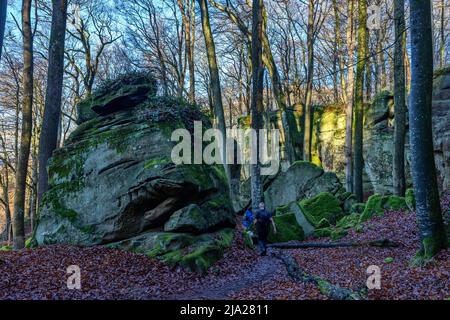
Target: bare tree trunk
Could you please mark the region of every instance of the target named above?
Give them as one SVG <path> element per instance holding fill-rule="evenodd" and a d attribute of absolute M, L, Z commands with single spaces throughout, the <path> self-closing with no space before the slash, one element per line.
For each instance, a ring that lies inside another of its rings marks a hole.
<path fill-rule="evenodd" d="M 256 163 L 251 165 L 251 186 L 252 208 L 255 213 L 262 198 L 262 185 L 260 172 L 259 153 L 259 129 L 263 128 L 262 122 L 263 104 L 264 70 L 262 60 L 262 49 L 261 42 L 263 18 L 262 16 L 263 0 L 253 0 L 252 13 L 252 64 L 253 84 L 251 108 L 252 121 L 251 126 L 256 132 L 256 144 L 252 144 L 256 149 L 256 159 Z"/>
<path fill-rule="evenodd" d="M 347 103 L 347 99 L 345 79 L 345 74 L 344 70 L 345 68 L 343 56 L 342 45 L 341 25 L 340 20 L 339 9 L 338 5 L 337 0 L 333 0 L 333 8 L 335 24 L 335 30 L 336 52 L 336 57 L 337 61 L 336 62 L 338 66 L 339 70 L 339 75 L 340 89 L 338 86 L 338 97 L 343 103 Z"/>
<path fill-rule="evenodd" d="M 278 71 L 271 49 L 269 40 L 267 36 L 266 28 L 267 20 L 267 14 L 264 7 L 263 10 L 263 28 L 261 41 L 263 52 L 263 58 L 262 56 L 263 63 L 266 67 L 272 81 L 272 87 L 275 100 L 280 111 L 281 111 L 282 129 L 285 139 L 284 143 L 285 153 L 289 162 L 293 163 L 296 159 L 295 151 L 294 147 L 292 134 L 289 126 L 288 115 L 286 109 L 286 96 L 282 89 L 282 85 Z M 213 0 L 208 0 L 211 4 L 221 11 L 227 14 L 230 19 L 239 29 L 242 32 L 249 42 L 251 41 L 251 32 L 248 30 L 246 24 L 229 8 L 227 0 L 227 6 L 223 6 L 215 1 Z"/>
<path fill-rule="evenodd" d="M 263 7 L 263 23 L 262 40 L 261 38 L 263 53 L 263 62 L 267 69 L 271 77 L 273 90 L 275 99 L 278 107 L 281 112 L 281 119 L 284 135 L 284 147 L 287 160 L 292 164 L 296 160 L 296 156 L 294 147 L 292 131 L 290 127 L 288 118 L 289 116 L 286 109 L 286 97 L 283 91 L 281 82 L 276 64 L 270 48 L 270 44 L 267 35 L 266 30 L 267 18 Z"/>
<path fill-rule="evenodd" d="M 306 96 L 304 108 L 304 131 L 303 154 L 303 161 L 311 161 L 311 106 L 313 83 L 314 54 L 314 0 L 309 0 L 308 14 L 307 37 L 308 56 L 307 69 L 306 92 Z"/>
<path fill-rule="evenodd" d="M 365 82 L 365 86 L 366 90 L 365 95 L 365 102 L 369 102 L 371 100 L 372 92 L 372 59 L 368 57 L 366 60 L 366 65 Z M 369 54 L 371 54 L 370 49 L 368 53 Z"/>
<path fill-rule="evenodd" d="M 443 68 L 445 64 L 445 49 L 446 45 L 445 40 L 445 0 L 441 0 L 440 6 L 441 4 L 440 21 L 440 56 L 440 68 Z"/>
<path fill-rule="evenodd" d="M 47 86 L 44 113 L 39 145 L 39 167 L 38 190 L 38 203 L 42 202 L 42 196 L 48 189 L 48 179 L 47 166 L 48 160 L 57 146 L 58 136 L 58 129 L 60 121 L 61 111 L 61 104 L 64 64 L 65 28 L 66 30 L 67 8 L 67 0 L 52 0 L 52 23 L 49 48 L 49 58 Z"/>
<path fill-rule="evenodd" d="M 195 0 L 191 0 L 190 17 L 189 24 L 191 29 L 190 33 L 189 42 L 188 58 L 189 68 L 189 98 L 191 103 L 195 103 L 195 65 L 194 61 L 195 39 Z"/>
<path fill-rule="evenodd" d="M 24 60 L 23 73 L 23 96 L 21 137 L 19 155 L 17 163 L 14 204 L 13 229 L 13 243 L 14 249 L 20 249 L 24 247 L 25 230 L 24 229 L 24 211 L 25 203 L 26 183 L 32 131 L 32 113 L 33 91 L 33 40 L 31 24 L 31 5 L 32 0 L 23 0 L 22 7 L 22 22 L 23 44 L 23 56 Z"/>
<path fill-rule="evenodd" d="M 354 150 L 354 192 L 358 202 L 363 202 L 363 183 L 362 179 L 363 167 L 363 128 L 364 106 L 364 79 L 366 63 L 367 45 L 367 3 L 364 1 L 358 1 L 358 17 L 359 15 L 358 24 L 358 43 L 357 66 L 355 89 L 355 125 Z"/>
<path fill-rule="evenodd" d="M 0 58 L 1 60 L 2 53 L 3 43 L 5 28 L 6 21 L 7 7 L 7 0 L 0 0 Z"/>
<path fill-rule="evenodd" d="M 410 93 L 411 74 L 411 67 L 409 55 L 407 50 L 405 49 L 404 50 L 404 56 L 405 76 L 405 89 L 407 93 L 406 95 L 408 98 L 409 91 Z M 405 31 L 403 41 L 405 42 L 405 46 L 406 48 L 406 39 L 407 35 Z"/>
<path fill-rule="evenodd" d="M 404 61 L 405 46 L 404 39 L 405 28 L 404 7 L 404 0 L 394 0 L 395 37 L 394 72 L 394 116 L 395 120 L 394 137 L 393 173 L 393 179 L 394 193 L 400 196 L 404 196 L 406 187 L 405 176 L 405 154 L 404 150 L 405 146 L 406 122 L 405 72 Z"/>
<path fill-rule="evenodd" d="M 348 57 L 347 90 L 346 97 L 346 124 L 345 147 L 345 165 L 346 187 L 347 191 L 353 192 L 353 114 L 354 80 L 354 56 L 355 42 L 354 19 L 355 0 L 349 0 L 347 12 L 348 16 L 346 36 L 347 37 Z"/>
<path fill-rule="evenodd" d="M 34 228 L 34 224 L 36 216 L 37 191 L 38 185 L 37 186 L 38 178 L 38 159 L 36 153 L 37 152 L 33 152 L 32 159 L 32 165 L 31 184 L 30 191 L 29 206 L 29 210 L 30 226 L 32 231 Z"/>
<path fill-rule="evenodd" d="M 433 146 L 431 109 L 432 105 L 433 59 L 431 9 L 431 4 L 429 0 L 410 0 L 411 51 L 411 69 L 412 73 L 410 105 L 409 112 L 410 139 L 412 166 L 412 173 L 416 203 L 416 214 L 421 237 L 421 249 L 418 254 L 418 258 L 428 259 L 447 246 L 446 232 L 442 216 L 437 185 Z"/>
<path fill-rule="evenodd" d="M 5 165 L 4 168 L 4 177 L 0 176 L 0 184 L 2 188 L 3 197 L 5 212 L 5 227 L 4 236 L 9 243 L 11 240 L 11 210 L 10 206 L 9 189 L 9 170 L 7 165 Z"/>
<path fill-rule="evenodd" d="M 226 144 L 226 128 L 224 112 L 221 93 L 220 81 L 217 63 L 215 47 L 214 41 L 211 30 L 207 0 L 199 0 L 203 32 L 204 36 L 207 53 L 210 76 L 211 89 L 215 118 L 215 124 L 222 134 L 223 138 L 222 146 L 219 146 L 221 150 L 221 155 L 226 175 L 230 182 L 230 175 L 229 166 L 227 165 Z"/>

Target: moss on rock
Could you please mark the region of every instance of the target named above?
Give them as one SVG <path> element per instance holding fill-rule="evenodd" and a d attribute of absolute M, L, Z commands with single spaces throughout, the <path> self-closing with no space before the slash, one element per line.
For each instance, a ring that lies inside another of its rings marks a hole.
<path fill-rule="evenodd" d="M 324 227 L 335 224 L 338 218 L 342 216 L 343 212 L 339 202 L 331 193 L 323 192 L 312 198 L 300 201 L 299 204 L 302 211 L 307 219 L 314 227 L 319 228 Z"/>
<path fill-rule="evenodd" d="M 360 222 L 363 222 L 369 219 L 375 215 L 383 215 L 386 210 L 392 210 L 409 209 L 406 203 L 405 198 L 392 195 L 387 196 L 383 196 L 378 194 L 373 194 L 375 195 L 370 196 L 367 202 L 364 210 L 360 217 Z"/>
<path fill-rule="evenodd" d="M 225 249 L 231 246 L 234 235 L 234 229 L 223 229 L 215 234 L 212 238 L 208 237 L 203 241 L 198 242 L 191 247 L 186 255 L 183 255 L 179 262 L 180 265 L 196 272 L 204 273 L 218 260 L 222 257 Z"/>
<path fill-rule="evenodd" d="M 221 258 L 225 250 L 231 246 L 234 236 L 234 229 L 226 228 L 213 233 L 207 233 L 199 235 L 194 235 L 187 233 L 151 232 L 138 236 L 135 238 L 124 240 L 117 243 L 109 244 L 107 247 L 123 249 L 134 252 L 143 253 L 149 257 L 157 259 L 169 265 L 174 266 L 179 265 L 193 271 L 203 273 L 207 271 L 215 262 Z"/>
<path fill-rule="evenodd" d="M 289 205 L 281 206 L 280 206 L 275 209 L 275 213 L 277 216 L 286 214 L 291 213 L 292 213 L 290 209 L 290 205 L 288 204 Z"/>
<path fill-rule="evenodd" d="M 271 225 L 269 234 L 268 241 L 272 243 L 281 242 L 287 242 L 293 240 L 303 240 L 305 236 L 302 228 L 298 224 L 295 215 L 291 213 L 281 215 L 272 217 L 276 226 L 277 232 L 275 234 Z"/>
<path fill-rule="evenodd" d="M 345 216 L 339 220 L 336 224 L 336 227 L 345 229 L 349 229 L 353 228 L 357 225 L 358 225 L 360 217 L 360 214 L 356 213 L 352 213 L 352 214 Z"/>
<path fill-rule="evenodd" d="M 333 230 L 331 227 L 327 227 L 323 228 L 320 228 L 315 230 L 314 232 L 314 236 L 318 238 L 325 237 L 330 237 Z"/>

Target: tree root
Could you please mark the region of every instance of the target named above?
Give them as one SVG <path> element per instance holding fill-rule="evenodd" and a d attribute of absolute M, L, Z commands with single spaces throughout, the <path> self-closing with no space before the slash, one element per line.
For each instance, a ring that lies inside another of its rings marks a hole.
<path fill-rule="evenodd" d="M 278 251 L 274 253 L 274 256 L 282 261 L 285 266 L 288 273 L 291 278 L 298 282 L 307 283 L 312 283 L 316 285 L 319 289 L 321 293 L 332 299 L 337 300 L 364 300 L 366 295 L 364 291 L 356 292 L 352 290 L 335 285 L 317 276 L 309 275 L 303 271 L 303 270 L 298 264 L 294 257 L 284 252 Z"/>
<path fill-rule="evenodd" d="M 402 245 L 397 242 L 386 239 L 381 239 L 367 242 L 342 242 L 320 243 L 301 242 L 293 243 L 275 243 L 267 245 L 272 248 L 285 249 L 290 249 L 313 248 L 325 248 L 348 247 L 353 247 L 368 246 L 386 248 L 398 247 Z"/>

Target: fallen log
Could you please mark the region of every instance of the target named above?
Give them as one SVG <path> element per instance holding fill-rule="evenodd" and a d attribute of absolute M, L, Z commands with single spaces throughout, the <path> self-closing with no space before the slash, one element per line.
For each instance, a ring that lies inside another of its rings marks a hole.
<path fill-rule="evenodd" d="M 355 247 L 368 246 L 384 248 L 392 248 L 401 246 L 401 244 L 397 242 L 387 239 L 378 239 L 380 240 L 375 240 L 367 242 L 332 242 L 328 243 L 308 242 L 299 242 L 277 243 L 269 244 L 268 247 L 282 249 L 291 249 L 314 248 L 325 248 L 348 247 Z"/>
<path fill-rule="evenodd" d="M 340 287 L 329 282 L 317 276 L 310 275 L 305 272 L 299 265 L 293 256 L 290 255 L 283 252 L 275 252 L 274 256 L 282 261 L 285 266 L 289 276 L 294 280 L 298 282 L 308 283 L 312 283 L 318 286 L 321 293 L 332 299 L 337 300 L 362 300 L 366 298 L 363 292 L 357 292 L 350 289 Z"/>

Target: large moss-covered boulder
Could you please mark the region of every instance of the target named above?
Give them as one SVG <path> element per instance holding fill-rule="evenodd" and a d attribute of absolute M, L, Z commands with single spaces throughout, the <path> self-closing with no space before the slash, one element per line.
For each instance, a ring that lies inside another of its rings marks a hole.
<path fill-rule="evenodd" d="M 291 213 L 275 216 L 273 218 L 277 231 L 275 234 L 273 228 L 271 225 L 268 240 L 268 241 L 272 243 L 281 242 L 287 242 L 293 240 L 303 240 L 305 237 L 303 230 L 297 222 L 295 215 Z"/>
<path fill-rule="evenodd" d="M 370 196 L 366 204 L 365 208 L 360 217 L 360 222 L 365 221 L 369 219 L 375 215 L 383 215 L 385 211 L 392 210 L 407 210 L 409 209 L 404 197 L 400 197 L 392 195 L 384 196 L 379 194 L 375 194 Z"/>
<path fill-rule="evenodd" d="M 48 167 L 50 190 L 44 194 L 34 238 L 38 244 L 67 243 L 86 245 L 108 244 L 136 237 L 153 230 L 163 230 L 166 224 L 166 232 L 192 235 L 194 240 L 201 234 L 215 232 L 234 226 L 234 214 L 229 196 L 228 185 L 222 165 L 206 165 L 174 164 L 171 159 L 172 148 L 177 142 L 171 141 L 171 131 L 181 128 L 192 130 L 192 120 L 201 120 L 205 128 L 210 127 L 210 122 L 200 109 L 181 100 L 164 97 L 148 97 L 142 103 L 114 111 L 114 106 L 105 103 L 104 108 L 112 111 L 84 122 L 73 132 L 62 148 L 55 150 Z M 126 95 L 130 93 L 124 89 L 117 88 L 115 81 L 113 89 Z M 95 101 L 91 105 L 101 105 Z M 118 96 L 113 101 L 119 101 Z"/>
<path fill-rule="evenodd" d="M 213 230 L 216 230 L 224 226 L 228 227 L 234 224 L 234 214 L 229 210 L 223 210 L 223 206 L 229 205 L 213 199 L 202 204 L 201 208 L 198 204 L 191 204 L 178 210 L 172 214 L 164 226 L 164 231 L 171 232 L 181 232 L 202 233 Z M 221 199 L 227 201 L 227 199 Z"/>
<path fill-rule="evenodd" d="M 324 192 L 314 197 L 309 199 L 305 199 L 299 202 L 300 207 L 305 216 L 312 225 L 317 228 L 325 227 L 331 225 L 335 224 L 338 219 L 343 215 L 343 211 L 338 200 L 330 193 Z"/>
<path fill-rule="evenodd" d="M 203 273 L 219 259 L 222 257 L 224 250 L 230 246 L 232 242 L 235 229 L 225 228 L 215 232 L 199 234 L 166 232 L 150 231 L 122 241 L 106 245 L 111 248 L 117 248 L 145 254 L 152 258 L 156 258 L 172 266 L 179 265 L 194 271 Z"/>
<path fill-rule="evenodd" d="M 338 222 L 340 218 L 344 216 L 340 201 L 330 193 L 325 192 L 311 198 L 292 202 L 286 205 L 282 206 L 276 208 L 276 215 L 273 220 L 277 225 L 280 224 L 277 235 L 272 234 L 269 240 L 275 242 L 283 242 L 293 240 L 302 240 L 307 237 L 313 236 L 328 236 L 337 234 L 332 227 Z"/>
<path fill-rule="evenodd" d="M 317 195 L 322 192 L 328 192 L 334 195 L 341 189 L 342 185 L 336 175 L 331 172 L 326 172 L 321 168 L 309 162 L 297 161 L 289 167 L 286 172 L 280 172 L 273 180 L 264 193 L 264 199 L 268 210 L 275 210 L 275 208 L 303 199 L 309 198 Z"/>

